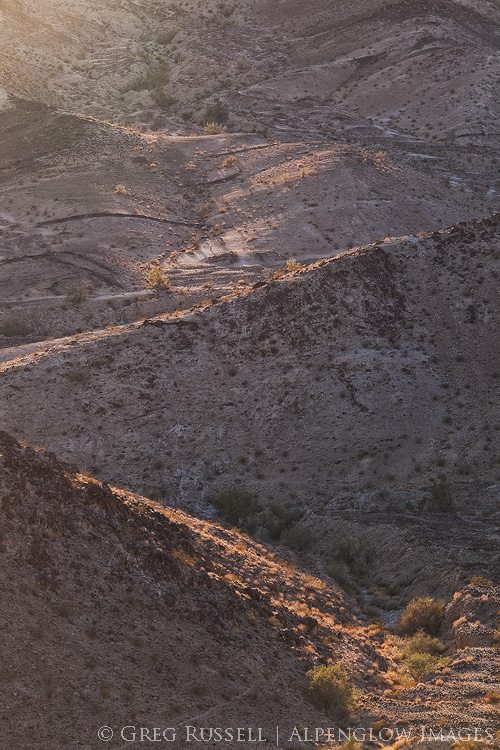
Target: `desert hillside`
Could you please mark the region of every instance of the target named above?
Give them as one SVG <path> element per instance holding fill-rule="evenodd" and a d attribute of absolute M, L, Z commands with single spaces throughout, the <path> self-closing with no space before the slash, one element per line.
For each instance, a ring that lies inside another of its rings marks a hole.
<path fill-rule="evenodd" d="M 499 461 L 498 444 L 498 263 L 499 216 L 459 225 L 448 230 L 375 243 L 314 264 L 249 290 L 236 288 L 227 298 L 192 310 L 40 344 L 3 349 L 1 418 L 6 429 L 34 444 L 43 444 L 98 475 L 143 491 L 151 491 L 169 503 L 209 499 L 211 492 L 237 483 L 264 498 L 293 498 L 322 507 L 338 507 L 340 502 L 376 508 L 386 493 L 407 502 L 403 490 L 412 490 L 416 502 L 440 473 L 464 485 L 464 503 L 469 503 L 466 486 L 485 485 L 475 502 L 498 502 Z"/>
<path fill-rule="evenodd" d="M 203 113 L 206 102 L 217 95 L 226 102 L 237 129 L 275 129 L 284 135 L 307 131 L 314 137 L 363 130 L 384 138 L 396 133 L 436 139 L 453 138 L 458 144 L 498 139 L 498 95 L 500 16 L 497 6 L 485 0 L 427 0 L 415 4 L 403 0 L 301 1 L 269 3 L 265 0 L 220 3 L 213 0 L 162 3 L 151 0 L 140 4 L 132 3 L 47 0 L 41 5 L 27 0 L 14 4 L 4 0 L 1 9 L 1 82 L 8 93 L 87 114 L 135 119 L 139 112 L 144 122 L 163 122 L 175 128 L 192 127 Z M 29 33 L 24 29 L 30 18 Z"/>
<path fill-rule="evenodd" d="M 486 152 L 479 157 L 480 174 L 458 176 L 460 155 L 437 146 L 429 159 L 440 166 L 431 171 L 424 156 L 347 143 L 267 142 L 262 136 L 228 133 L 217 136 L 175 137 L 157 131 L 149 133 L 55 111 L 38 104 L 17 101 L 0 113 L 2 173 L 0 181 L 1 291 L 4 302 L 0 323 L 34 339 L 64 335 L 140 319 L 156 313 L 186 309 L 194 304 L 229 293 L 236 284 L 247 286 L 270 277 L 292 257 L 304 262 L 333 255 L 380 238 L 440 228 L 493 211 L 498 206 L 491 191 L 494 168 Z M 154 264 L 170 279 L 170 294 L 157 295 L 148 282 L 148 272 Z"/>
<path fill-rule="evenodd" d="M 491 647 L 500 595 L 487 581 L 458 591 L 442 625 L 442 637 L 450 655 L 426 684 L 399 684 L 393 654 L 397 644 L 368 622 L 355 604 L 331 580 L 312 575 L 263 545 L 218 524 L 208 523 L 87 478 L 43 451 L 25 448 L 4 433 L 0 435 L 0 482 L 2 525 L 2 696 L 5 741 L 10 748 L 24 748 L 26 741 L 36 741 L 38 748 L 99 748 L 98 729 L 104 725 L 118 732 L 123 726 L 177 727 L 178 741 L 171 746 L 184 747 L 183 726 L 259 726 L 268 738 L 274 737 L 277 723 L 284 737 L 291 736 L 299 715 L 302 726 L 328 727 L 333 715 L 314 707 L 306 692 L 308 670 L 321 663 L 343 665 L 358 690 L 355 726 L 369 726 L 386 721 L 405 726 L 414 723 L 472 722 L 483 730 L 496 720 L 496 708 L 483 699 L 498 687 L 498 652 Z M 301 747 L 301 743 L 283 740 L 282 746 Z M 461 695 L 460 718 L 455 696 Z"/>
<path fill-rule="evenodd" d="M 0 326 L 32 340 L 67 335 L 179 310 L 265 279 L 292 258 L 309 263 L 383 238 L 436 230 L 498 211 L 498 96 L 500 20 L 498 9 L 488 2 L 325 1 L 274 3 L 158 2 L 130 3 L 47 0 L 42 6 L 27 2 L 2 2 L 0 24 L 1 148 L 0 216 L 2 240 L 0 289 L 5 303 Z M 152 264 L 168 277 L 171 293 L 158 298 L 147 279 Z"/>
<path fill-rule="evenodd" d="M 186 748 L 185 727 L 258 727 L 277 750 L 325 749 L 325 737 L 303 735 L 306 727 L 372 728 L 376 739 L 349 743 L 343 750 L 495 750 L 500 736 L 500 351 L 499 347 L 500 201 L 500 8 L 488 0 L 100 0 L 0 0 L 0 537 L 2 608 L 0 687 L 3 744 L 11 750 L 130 746 L 120 727 L 178 728 L 172 747 Z M 391 745 L 377 734 L 385 726 L 411 732 Z M 455 744 L 457 729 L 476 728 L 479 738 Z M 412 736 L 424 724 L 445 737 Z M 99 726 L 115 732 L 99 739 Z M 214 735 L 204 745 L 222 747 Z"/>

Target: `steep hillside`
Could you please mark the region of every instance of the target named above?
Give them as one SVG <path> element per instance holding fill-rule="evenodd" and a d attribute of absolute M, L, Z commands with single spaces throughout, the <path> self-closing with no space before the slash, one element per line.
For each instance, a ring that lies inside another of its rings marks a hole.
<path fill-rule="evenodd" d="M 22 447 L 2 432 L 0 439 L 1 557 L 2 618 L 0 692 L 2 698 L 4 746 L 19 750 L 34 741 L 38 749 L 99 747 L 98 728 L 109 725 L 117 731 L 125 725 L 179 727 L 179 741 L 170 746 L 182 747 L 181 726 L 261 726 L 268 737 L 275 737 L 276 723 L 292 729 L 297 718 L 321 727 L 326 718 L 305 697 L 306 670 L 319 660 L 345 660 L 358 683 L 376 694 L 385 678 L 374 679 L 374 665 L 387 669 L 386 660 L 371 646 L 355 606 L 332 585 L 299 571 L 247 537 L 202 522 L 83 477 L 45 453 Z"/>
<path fill-rule="evenodd" d="M 19 437 L 51 447 L 64 457 L 111 480 L 156 493 L 169 502 L 192 502 L 237 482 L 262 497 L 289 498 L 336 507 L 340 501 L 378 503 L 378 493 L 414 489 L 417 501 L 437 475 L 445 473 L 452 481 L 496 483 L 499 478 L 497 381 L 499 376 L 497 279 L 500 215 L 454 227 L 445 231 L 380 242 L 354 250 L 250 290 L 236 291 L 225 300 L 180 315 L 166 316 L 57 341 L 4 350 L 0 388 L 2 424 Z"/>
<path fill-rule="evenodd" d="M 396 726 L 420 734 L 422 725 L 449 732 L 468 725 L 485 734 L 487 727 L 498 728 L 498 710 L 487 697 L 498 692 L 499 651 L 492 648 L 500 593 L 486 580 L 458 592 L 448 607 L 442 633 L 448 660 L 418 685 L 398 670 L 396 652 L 405 642 L 366 622 L 353 602 L 330 581 L 306 573 L 248 537 L 202 521 L 84 477 L 43 451 L 28 448 L 0 433 L 0 478 L 2 626 L 0 645 L 4 744 L 13 750 L 20 750 L 33 740 L 39 748 L 100 748 L 99 728 L 116 733 L 110 746 L 121 746 L 137 727 L 175 728 L 176 738 L 170 747 L 186 747 L 186 726 L 260 727 L 264 738 L 276 743 L 277 748 L 302 748 L 293 727 L 330 727 L 339 717 L 313 707 L 307 695 L 306 671 L 316 664 L 344 665 L 358 690 L 358 706 L 350 724 L 359 727 Z"/>

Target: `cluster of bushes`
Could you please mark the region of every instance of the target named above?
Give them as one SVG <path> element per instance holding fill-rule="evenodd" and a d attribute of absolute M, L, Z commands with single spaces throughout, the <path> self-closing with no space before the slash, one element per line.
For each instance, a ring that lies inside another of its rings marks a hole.
<path fill-rule="evenodd" d="M 271 504 L 265 512 L 254 494 L 246 490 L 234 488 L 224 491 L 215 496 L 211 501 L 219 517 L 226 522 L 252 533 L 258 528 L 262 531 L 262 535 L 274 542 L 279 542 L 296 551 L 302 552 L 311 548 L 315 539 L 315 535 L 312 529 L 300 523 L 304 515 L 304 511 L 292 505 Z"/>
<path fill-rule="evenodd" d="M 445 613 L 445 603 L 442 599 L 437 601 L 429 597 L 421 597 L 412 600 L 403 611 L 399 620 L 397 631 L 401 636 L 410 636 L 422 631 L 430 636 L 436 636 L 439 632 Z"/>
<path fill-rule="evenodd" d="M 168 63 L 164 60 L 158 60 L 149 65 L 145 74 L 137 77 L 130 87 L 133 91 L 141 91 L 145 90 L 152 91 L 162 89 L 169 79 L 169 68 Z"/>
<path fill-rule="evenodd" d="M 255 517 L 262 509 L 255 495 L 246 490 L 234 488 L 226 490 L 220 493 L 215 497 L 211 501 L 220 518 L 233 525 L 252 531 L 255 529 Z"/>
<path fill-rule="evenodd" d="M 220 125 L 227 125 L 229 117 L 228 108 L 217 95 L 212 102 L 207 105 L 202 123 L 205 126 L 210 123 L 216 123 Z"/>
<path fill-rule="evenodd" d="M 359 590 L 361 584 L 366 578 L 370 571 L 371 559 L 371 551 L 362 539 L 350 535 L 346 533 L 341 533 L 337 538 L 335 543 L 330 550 L 327 558 L 326 569 L 329 575 L 333 578 L 348 591 L 355 591 Z"/>
<path fill-rule="evenodd" d="M 272 541 L 280 541 L 288 530 L 294 526 L 298 525 L 304 515 L 304 510 L 295 506 L 287 504 L 281 504 L 275 503 L 270 505 L 266 515 L 265 524 L 269 535 Z"/>
<path fill-rule="evenodd" d="M 229 118 L 229 113 L 226 103 L 225 105 L 217 95 L 212 102 L 207 105 L 201 124 L 203 125 L 205 134 L 218 134 L 226 131 Z"/>
<path fill-rule="evenodd" d="M 440 658 L 445 648 L 442 642 L 437 638 L 445 613 L 445 604 L 443 600 L 436 601 L 429 597 L 423 597 L 412 600 L 402 612 L 397 628 L 398 635 L 407 636 L 401 648 L 401 671 L 409 675 L 418 682 L 448 661 Z"/>

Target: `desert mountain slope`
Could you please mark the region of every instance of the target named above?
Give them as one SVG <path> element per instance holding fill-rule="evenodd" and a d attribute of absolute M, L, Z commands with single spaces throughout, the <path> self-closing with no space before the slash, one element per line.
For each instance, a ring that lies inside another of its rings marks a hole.
<path fill-rule="evenodd" d="M 498 211 L 497 139 L 500 19 L 497 8 L 486 2 L 356 2 L 272 3 L 254 0 L 246 4 L 209 2 L 84 3 L 49 0 L 40 6 L 26 0 L 17 4 L 4 2 L 0 10 L 0 68 L 2 140 L 0 290 L 6 303 L 0 327 L 34 340 L 130 322 L 150 315 L 188 309 L 193 303 L 220 298 L 238 284 L 244 288 L 269 277 L 264 269 L 283 265 L 291 256 L 307 262 L 387 237 L 440 228 Z M 144 286 L 149 264 L 157 264 L 170 279 L 173 293 L 160 299 Z M 202 126 L 207 119 L 220 119 L 230 132 L 204 137 Z"/>
<path fill-rule="evenodd" d="M 177 747 L 186 747 L 183 726 L 260 726 L 272 741 L 280 724 L 279 750 L 304 747 L 288 738 L 294 726 L 326 727 L 340 717 L 315 707 L 306 691 L 306 671 L 316 664 L 340 664 L 359 691 L 356 725 L 500 728 L 499 572 L 500 506 L 499 194 L 500 10 L 487 0 L 226 0 L 43 0 L 0 0 L 0 423 L 0 501 L 1 590 L 0 689 L 3 741 L 11 750 L 102 747 L 99 726 L 124 727 L 179 727 Z M 430 667 L 412 672 L 404 653 L 412 644 L 390 629 L 413 596 L 443 597 L 447 603 Z M 224 518 L 255 536 L 214 522 L 222 490 L 254 492 L 252 517 Z"/>
<path fill-rule="evenodd" d="M 17 750 L 33 739 L 41 750 L 56 747 L 100 747 L 96 731 L 102 726 L 185 726 L 261 726 L 274 737 L 277 722 L 292 729 L 297 717 L 319 727 L 327 718 L 311 706 L 304 695 L 306 670 L 317 660 L 345 660 L 356 679 L 370 693 L 366 710 L 370 716 L 386 677 L 374 678 L 374 665 L 387 669 L 386 659 L 372 646 L 355 605 L 334 586 L 301 572 L 250 539 L 89 480 L 46 453 L 25 448 L 1 432 L 0 449 L 2 636 L 0 641 L 4 744 Z M 173 747 L 186 747 L 181 738 Z"/>
<path fill-rule="evenodd" d="M 493 5 L 426 0 L 422 2 L 356 3 L 316 3 L 315 13 L 310 7 L 300 3 L 290 5 L 261 3 L 262 16 L 275 22 L 287 39 L 283 61 L 275 74 L 241 92 L 258 103 L 260 98 L 277 102 L 288 122 L 288 105 L 299 119 L 302 109 L 310 127 L 326 134 L 332 126 L 327 111 L 340 115 L 334 126 L 349 130 L 360 126 L 347 119 L 342 123 L 341 116 L 368 120 L 381 127 L 433 139 L 451 138 L 459 142 L 497 138 L 498 103 L 496 88 L 499 73 L 500 17 Z"/>
<path fill-rule="evenodd" d="M 229 293 L 235 283 L 246 286 L 269 277 L 291 257 L 308 262 L 387 236 L 404 235 L 424 228 L 433 229 L 495 210 L 496 201 L 491 189 L 496 170 L 485 151 L 476 148 L 475 157 L 480 173 L 465 173 L 460 166 L 466 150 L 438 147 L 412 152 L 387 152 L 352 144 L 266 142 L 260 135 L 224 134 L 218 136 L 172 137 L 156 131 L 146 132 L 62 113 L 29 102 L 15 101 L 0 113 L 2 173 L 0 183 L 2 206 L 0 213 L 0 293 L 4 302 L 0 324 L 15 323 L 10 334 L 24 333 L 37 340 L 130 321 L 161 312 L 169 312 Z M 157 296 L 146 282 L 151 264 L 156 264 L 169 276 L 172 292 Z"/>
<path fill-rule="evenodd" d="M 4 742 L 14 750 L 22 750 L 31 739 L 41 748 L 100 748 L 97 730 L 104 725 L 115 730 L 115 747 L 122 727 L 176 727 L 177 738 L 171 747 L 186 747 L 185 726 L 260 727 L 271 742 L 280 726 L 279 748 L 300 748 L 302 743 L 290 740 L 294 726 L 337 726 L 338 718 L 314 708 L 306 697 L 306 670 L 316 663 L 337 663 L 346 666 L 359 692 L 355 725 L 367 728 L 376 720 L 387 726 L 431 726 L 497 728 L 497 709 L 484 698 L 498 689 L 498 651 L 492 648 L 499 598 L 498 590 L 486 581 L 458 593 L 448 607 L 443 632 L 449 661 L 420 684 L 405 689 L 396 678 L 391 652 L 395 639 L 385 642 L 382 630 L 365 622 L 355 604 L 328 580 L 309 575 L 249 538 L 84 477 L 43 451 L 26 448 L 1 432 L 0 452 L 2 635 L 0 642 Z"/>
<path fill-rule="evenodd" d="M 354 250 L 269 283 L 181 316 L 168 316 L 30 347 L 4 351 L 0 388 L 2 423 L 15 435 L 54 449 L 62 456 L 115 481 L 156 493 L 173 504 L 208 497 L 216 490 L 238 482 L 263 497 L 300 497 L 300 501 L 336 505 L 342 497 L 350 502 L 361 492 L 367 502 L 378 504 L 377 493 L 412 489 L 420 496 L 438 474 L 445 473 L 453 481 L 494 483 L 499 479 L 498 428 L 498 262 L 499 214 L 480 221 L 461 224 L 444 231 L 380 242 Z"/>
<path fill-rule="evenodd" d="M 37 101 L 100 116 L 162 121 L 175 129 L 181 123 L 199 122 L 206 106 L 217 94 L 226 102 L 236 129 L 263 128 L 286 134 L 335 135 L 350 130 L 382 135 L 384 130 L 428 138 L 485 143 L 498 139 L 500 15 L 494 4 L 469 0 L 367 2 L 363 0 L 271 3 L 259 0 L 244 3 L 194 2 L 123 4 L 108 0 L 100 4 L 48 0 L 41 6 L 26 0 L 20 4 L 2 3 L 0 79 L 7 92 Z M 27 17 L 31 19 L 29 36 L 25 29 Z"/>

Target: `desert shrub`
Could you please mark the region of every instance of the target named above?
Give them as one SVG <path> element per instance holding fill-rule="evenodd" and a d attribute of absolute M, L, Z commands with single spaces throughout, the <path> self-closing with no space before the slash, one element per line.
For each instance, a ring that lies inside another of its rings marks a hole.
<path fill-rule="evenodd" d="M 238 164 L 238 160 L 236 156 L 234 155 L 230 155 L 224 159 L 222 166 L 225 168 L 233 166 L 235 166 Z"/>
<path fill-rule="evenodd" d="M 77 305 L 81 304 L 86 301 L 88 293 L 87 288 L 81 285 L 73 285 L 67 290 L 66 295 L 66 303 L 73 305 Z"/>
<path fill-rule="evenodd" d="M 148 269 L 146 276 L 147 278 L 147 282 L 153 289 L 158 290 L 165 290 L 170 288 L 170 282 L 168 277 L 159 266 L 155 265 Z"/>
<path fill-rule="evenodd" d="M 445 604 L 442 600 L 437 601 L 429 597 L 420 597 L 412 600 L 403 611 L 400 617 L 397 629 L 400 635 L 413 635 L 421 631 L 429 635 L 434 636 L 438 634 L 444 616 Z"/>
<path fill-rule="evenodd" d="M 403 664 L 403 669 L 407 672 L 418 682 L 422 680 L 426 675 L 432 672 L 437 668 L 439 660 L 434 656 L 428 653 L 413 653 L 404 659 Z"/>
<path fill-rule="evenodd" d="M 286 261 L 285 265 L 285 269 L 287 273 L 288 273 L 294 272 L 302 268 L 302 264 L 301 264 L 294 258 L 290 258 Z"/>
<path fill-rule="evenodd" d="M 446 478 L 442 475 L 441 475 L 438 482 L 434 483 L 429 496 L 425 498 L 423 506 L 426 511 L 436 513 L 448 513 L 453 512 L 456 508 L 451 490 L 447 483 Z"/>
<path fill-rule="evenodd" d="M 403 653 L 405 657 L 415 654 L 429 654 L 433 656 L 439 656 L 444 651 L 445 647 L 443 643 L 438 639 L 426 633 L 422 630 L 419 630 L 416 634 L 405 641 L 403 648 Z"/>
<path fill-rule="evenodd" d="M 294 258 L 289 258 L 283 266 L 274 272 L 274 278 L 277 279 L 282 277 L 288 273 L 292 273 L 302 268 L 302 264 L 301 264 Z"/>
<path fill-rule="evenodd" d="M 485 696 L 484 698 L 485 702 L 489 704 L 496 705 L 500 703 L 500 695 L 498 692 L 494 691 L 488 691 Z"/>
<path fill-rule="evenodd" d="M 252 519 L 261 509 L 260 504 L 255 496 L 248 491 L 235 488 L 223 491 L 210 501 L 217 511 L 220 518 L 236 526 L 247 526 Z"/>
<path fill-rule="evenodd" d="M 371 553 L 366 547 L 362 539 L 350 535 L 345 533 L 341 533 L 330 550 L 327 559 L 326 568 L 329 575 L 336 580 L 343 586 L 348 589 L 356 588 L 358 582 L 364 579 L 368 575 L 371 559 Z"/>
<path fill-rule="evenodd" d="M 0 335 L 10 337 L 25 336 L 29 334 L 29 330 L 27 326 L 19 321 L 15 319 L 9 319 L 0 324 Z"/>
<path fill-rule="evenodd" d="M 145 74 L 136 78 L 129 88 L 135 91 L 150 90 L 160 89 L 167 83 L 169 76 L 169 70 L 168 63 L 164 60 L 160 60 L 149 66 Z"/>
<path fill-rule="evenodd" d="M 270 538 L 276 541 L 280 539 L 285 531 L 293 525 L 299 522 L 304 517 L 304 510 L 300 508 L 285 504 L 274 503 L 269 506 L 269 510 L 266 516 L 264 523 L 268 530 Z"/>
<path fill-rule="evenodd" d="M 203 125 L 206 125 L 210 123 L 215 123 L 221 125 L 225 125 L 228 120 L 228 110 L 226 105 L 221 101 L 219 97 L 216 97 L 211 103 L 207 105 L 203 119 Z"/>
<path fill-rule="evenodd" d="M 281 536 L 282 542 L 292 549 L 298 551 L 304 551 L 310 549 L 314 541 L 315 536 L 312 529 L 299 523 L 296 523 L 286 529 Z"/>
<path fill-rule="evenodd" d="M 356 710 L 356 692 L 350 681 L 348 674 L 338 665 L 319 665 L 307 672 L 308 682 L 308 693 L 314 705 L 318 708 L 340 717 L 348 715 Z"/>
<path fill-rule="evenodd" d="M 207 122 L 204 127 L 204 135 L 214 135 L 222 133 L 228 129 L 223 125 L 217 122 Z"/>

